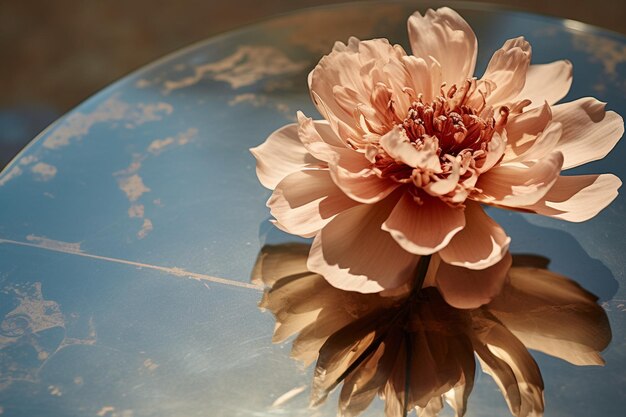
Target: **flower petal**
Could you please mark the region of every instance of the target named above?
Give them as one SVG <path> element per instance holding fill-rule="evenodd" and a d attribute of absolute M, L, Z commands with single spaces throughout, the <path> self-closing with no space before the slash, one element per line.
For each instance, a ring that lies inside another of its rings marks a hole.
<path fill-rule="evenodd" d="M 342 149 L 337 152 L 338 157 L 334 162 L 330 164 L 330 172 L 333 180 L 338 187 L 348 196 L 358 202 L 369 204 L 377 202 L 385 198 L 399 186 L 399 183 L 392 180 L 379 178 L 371 168 L 371 163 L 367 160 L 363 154 L 349 149 Z"/>
<path fill-rule="evenodd" d="M 338 43 L 330 54 L 322 58 L 316 67 L 309 75 L 310 89 L 320 112 L 333 124 L 330 118 L 336 118 L 349 125 L 354 125 L 354 110 L 360 105 L 370 105 L 372 91 L 377 83 L 386 81 L 382 68 L 391 60 L 401 61 L 406 54 L 400 46 L 393 46 L 385 39 L 377 39 L 362 41 L 351 37 L 348 46 Z M 319 97 L 320 101 L 314 98 Z"/>
<path fill-rule="evenodd" d="M 529 43 L 522 37 L 507 40 L 500 49 L 495 52 L 490 61 L 484 74 L 481 79 L 495 82 L 496 88 L 487 98 L 487 104 L 494 107 L 512 101 L 522 90 L 525 83 L 527 70 L 529 66 L 531 55 L 531 48 Z"/>
<path fill-rule="evenodd" d="M 440 64 L 442 73 L 442 81 L 448 83 L 448 85 L 459 84 L 467 78 L 472 76 L 474 71 L 477 53 L 477 41 L 474 33 L 469 25 L 460 15 L 450 8 L 444 7 L 435 10 L 429 9 L 423 17 L 418 11 L 408 19 L 408 31 L 413 55 L 429 62 L 432 58 Z M 433 87 L 439 89 L 439 85 Z"/>
<path fill-rule="evenodd" d="M 499 225 L 486 214 L 479 204 L 467 200 L 467 206 L 465 210 L 466 222 L 465 228 L 455 236 L 446 247 L 441 250 L 439 254 L 444 262 L 453 265 L 476 270 L 482 270 L 499 262 L 505 255 L 508 249 L 510 239 Z"/>
<path fill-rule="evenodd" d="M 330 162 L 336 159 L 336 150 L 345 148 L 345 146 L 332 130 L 326 121 L 315 121 L 307 117 L 300 111 L 297 112 L 298 126 L 298 135 L 303 145 L 314 157 L 325 162 Z"/>
<path fill-rule="evenodd" d="M 508 165 L 500 165 L 481 175 L 476 186 L 483 192 L 470 196 L 475 200 L 486 204 L 516 207 L 534 204 L 546 194 L 558 178 L 563 162 L 563 155 L 559 152 L 553 152 L 528 168 L 524 167 Z"/>
<path fill-rule="evenodd" d="M 605 363 L 598 353 L 607 347 L 611 339 L 611 331 L 606 312 L 597 302 L 597 297 L 583 289 L 575 282 L 545 269 L 522 267 L 513 267 L 510 272 L 510 283 L 486 308 L 527 347 L 560 358 L 576 365 L 601 365 Z"/>
<path fill-rule="evenodd" d="M 388 232 L 402 248 L 412 253 L 420 255 L 428 255 L 438 251 L 447 245 L 450 241 L 465 225 L 465 216 L 462 209 L 456 209 L 451 207 L 437 198 L 425 198 L 422 204 L 417 204 L 409 193 L 404 193 L 389 216 L 382 225 L 382 229 Z"/>
<path fill-rule="evenodd" d="M 587 97 L 571 102 L 553 106 L 553 121 L 563 123 L 563 134 L 555 149 L 562 152 L 564 156 L 563 169 L 569 169 L 586 163 L 604 158 L 624 134 L 624 123 L 622 117 L 613 111 L 605 112 L 605 104 L 591 97 Z"/>
<path fill-rule="evenodd" d="M 395 198 L 391 197 L 375 205 L 360 205 L 338 215 L 317 234 L 313 243 L 308 262 L 308 269 L 321 275 L 332 285 L 340 289 L 365 293 L 379 292 L 385 289 L 397 288 L 404 284 L 406 280 L 411 278 L 419 257 L 403 250 L 387 232 L 381 230 L 381 225 L 388 216 L 396 202 Z"/>
<path fill-rule="evenodd" d="M 568 60 L 562 60 L 546 64 L 530 65 L 526 74 L 526 80 L 523 89 L 513 101 L 529 99 L 532 103 L 529 109 L 541 105 L 546 102 L 551 105 L 557 102 L 568 94 L 572 81 L 573 66 Z"/>
<path fill-rule="evenodd" d="M 545 157 L 553 152 L 562 134 L 562 124 L 557 122 L 552 122 L 535 138 L 531 138 L 529 144 L 523 149 L 518 149 L 520 154 L 509 159 L 503 162 L 520 162 L 526 164 L 530 162 L 535 162 Z"/>
<path fill-rule="evenodd" d="M 566 176 L 559 176 L 556 182 L 542 200 L 531 206 L 520 207 L 522 210 L 573 222 L 580 222 L 585 221 L 593 217 L 610 204 L 618 195 L 617 191 L 623 183 L 619 178 L 611 174 L 604 174 L 600 175 Z"/>
<path fill-rule="evenodd" d="M 552 118 L 552 113 L 549 104 L 544 102 L 544 105 L 528 111 L 524 112 L 517 116 L 510 118 L 506 125 L 507 141 L 503 162 L 507 162 L 513 160 L 520 160 L 520 156 L 533 147 L 537 138 L 546 128 Z"/>
<path fill-rule="evenodd" d="M 447 303 L 456 308 L 464 309 L 477 308 L 490 302 L 493 298 L 499 294 L 507 278 L 508 273 L 512 263 L 511 255 L 507 252 L 503 258 L 497 263 L 483 270 L 475 270 L 454 266 L 444 262 L 440 263 L 437 273 L 436 278 L 437 287 Z"/>
<path fill-rule="evenodd" d="M 289 175 L 279 183 L 268 201 L 267 205 L 278 222 L 277 226 L 286 232 L 310 238 L 329 222 L 337 214 L 355 206 L 359 203 L 348 197 L 333 183 L 328 170 L 303 170 Z"/>
<path fill-rule="evenodd" d="M 502 158 L 506 151 L 506 147 L 508 139 L 506 130 L 501 132 L 502 133 L 495 132 L 487 145 L 487 154 L 484 162 L 482 166 L 477 167 L 477 171 L 481 174 L 489 170 L 499 162 L 500 162 Z"/>
<path fill-rule="evenodd" d="M 359 133 L 352 126 L 352 125 L 345 122 L 338 118 L 333 111 L 322 99 L 315 91 L 311 90 L 311 98 L 320 113 L 329 124 L 330 128 L 334 132 L 336 136 L 340 138 L 344 145 L 347 145 L 351 139 L 359 137 Z"/>
<path fill-rule="evenodd" d="M 300 141 L 298 134 L 298 124 L 289 124 L 277 130 L 270 135 L 265 142 L 257 147 L 250 149 L 257 161 L 256 171 L 259 179 L 263 186 L 270 189 L 274 189 L 279 182 L 288 175 L 307 167 L 321 167 L 327 165 L 310 154 Z"/>
<path fill-rule="evenodd" d="M 424 138 L 424 145 L 423 149 L 419 150 L 411 143 L 403 129 L 396 125 L 391 131 L 381 137 L 380 144 L 387 154 L 393 158 L 402 162 L 411 167 L 431 170 L 437 172 L 441 171 L 441 167 L 439 157 L 437 153 L 438 149 L 438 142 L 435 137 L 428 137 Z"/>

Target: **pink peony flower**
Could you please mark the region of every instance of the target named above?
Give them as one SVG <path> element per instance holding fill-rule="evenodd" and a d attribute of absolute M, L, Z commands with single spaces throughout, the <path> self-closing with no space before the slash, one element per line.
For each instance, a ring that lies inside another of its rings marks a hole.
<path fill-rule="evenodd" d="M 605 104 L 591 97 L 554 106 L 570 89 L 573 68 L 568 60 L 530 66 L 531 46 L 522 37 L 508 40 L 493 56 L 482 78 L 473 77 L 478 43 L 470 26 L 452 9 L 442 8 L 412 15 L 407 22 L 413 56 L 384 39 L 361 41 L 352 37 L 347 45 L 338 42 L 309 75 L 309 87 L 314 103 L 325 120 L 313 120 L 298 112 L 298 123 L 285 126 L 270 135 L 264 144 L 251 150 L 257 160 L 257 174 L 262 184 L 275 191 L 267 203 L 278 227 L 286 232 L 314 239 L 307 266 L 339 289 L 370 293 L 402 287 L 422 256 L 434 254 L 442 266 L 451 265 L 479 272 L 480 280 L 489 281 L 494 295 L 505 278 L 504 267 L 495 267 L 506 255 L 510 240 L 504 230 L 483 211 L 482 204 L 580 222 L 593 217 L 616 197 L 621 182 L 614 174 L 561 176 L 560 171 L 603 158 L 624 134 L 623 120 L 617 113 L 604 111 Z M 459 300 L 466 307 L 486 301 Z M 463 278 L 448 277 L 449 282 Z"/>

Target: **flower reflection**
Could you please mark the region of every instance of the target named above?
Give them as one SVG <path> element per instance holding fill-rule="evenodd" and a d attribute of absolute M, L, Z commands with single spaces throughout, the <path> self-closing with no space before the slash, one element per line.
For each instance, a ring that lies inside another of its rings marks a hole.
<path fill-rule="evenodd" d="M 286 244 L 264 247 L 257 261 L 253 274 L 254 282 L 268 286 L 259 306 L 270 310 L 277 317 L 273 341 L 282 342 L 294 334 L 292 356 L 308 365 L 316 361 L 312 388 L 311 405 L 321 404 L 330 392 L 343 382 L 339 398 L 339 416 L 356 416 L 366 409 L 378 394 L 384 399 L 386 417 L 402 416 L 414 408 L 420 417 L 436 416 L 447 401 L 459 417 L 463 415 L 474 383 L 476 355 L 483 371 L 491 375 L 500 388 L 512 414 L 516 416 L 537 416 L 543 413 L 543 380 L 539 369 L 527 349 L 538 350 L 577 365 L 602 365 L 603 361 L 599 354 L 610 342 L 611 332 L 605 312 L 596 302 L 597 298 L 569 279 L 547 270 L 547 259 L 531 256 L 515 256 L 502 291 L 488 304 L 472 309 L 459 309 L 448 305 L 435 287 L 421 288 L 421 282 L 396 294 L 366 294 L 338 290 L 319 275 L 307 270 L 308 244 Z"/>
<path fill-rule="evenodd" d="M 305 237 L 315 237 L 308 262 L 309 269 L 322 274 L 334 287 L 366 294 L 401 287 L 420 257 L 438 253 L 443 262 L 480 271 L 495 264 L 507 253 L 510 240 L 505 231 L 484 212 L 483 204 L 579 222 L 593 217 L 616 197 L 621 181 L 614 175 L 561 176 L 561 171 L 603 158 L 624 134 L 623 119 L 614 112 L 605 112 L 604 104 L 591 97 L 556 105 L 569 91 L 572 80 L 572 64 L 565 60 L 530 66 L 531 46 L 523 37 L 507 40 L 494 54 L 481 78 L 474 77 L 478 42 L 469 24 L 456 12 L 446 7 L 412 15 L 407 22 L 412 54 L 384 39 L 360 40 L 352 37 L 347 44 L 338 42 L 309 75 L 309 88 L 315 105 L 325 120 L 312 120 L 299 112 L 298 122 L 277 130 L 261 145 L 251 150 L 257 160 L 257 174 L 262 184 L 274 191 L 267 205 L 281 230 Z"/>

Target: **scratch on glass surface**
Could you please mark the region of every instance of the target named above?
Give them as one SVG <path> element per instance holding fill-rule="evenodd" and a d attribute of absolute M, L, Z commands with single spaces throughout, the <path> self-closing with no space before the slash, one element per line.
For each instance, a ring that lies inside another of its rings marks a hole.
<path fill-rule="evenodd" d="M 281 406 L 301 393 L 305 390 L 307 386 L 303 385 L 292 389 L 278 397 L 272 404 L 272 408 L 276 408 Z"/>
<path fill-rule="evenodd" d="M 602 302 L 602 306 L 605 310 L 610 312 L 611 311 L 626 312 L 626 299 L 613 299 L 613 300 Z"/>
<path fill-rule="evenodd" d="M 131 409 L 117 410 L 112 406 L 103 406 L 96 414 L 96 416 L 101 417 L 133 417 L 134 413 Z"/>
<path fill-rule="evenodd" d="M 227 82 L 234 89 L 251 85 L 266 77 L 297 72 L 307 68 L 308 62 L 302 61 L 293 61 L 277 48 L 266 46 L 240 46 L 234 53 L 218 61 L 204 64 L 194 67 L 194 74 L 177 80 L 168 80 L 164 82 L 164 94 L 172 91 L 194 85 L 201 81 L 206 75 L 215 80 Z"/>
<path fill-rule="evenodd" d="M 48 245 L 42 244 L 19 241 L 7 239 L 0 239 L 0 244 L 10 244 L 20 246 L 36 248 L 46 250 L 68 254 L 94 259 L 143 268 L 159 271 L 171 275 L 195 280 L 205 282 L 209 282 L 238 287 L 253 289 L 261 291 L 263 288 L 260 286 L 225 278 L 217 277 L 189 271 L 176 267 L 167 267 L 149 264 L 122 259 L 91 254 L 84 252 L 80 252 L 61 246 Z"/>
<path fill-rule="evenodd" d="M 60 249 L 64 251 L 73 253 L 82 252 L 80 242 L 75 242 L 73 243 L 50 239 L 46 237 L 42 236 L 38 236 L 33 234 L 29 234 L 26 238 L 28 242 L 33 242 L 39 246 L 54 249 Z"/>

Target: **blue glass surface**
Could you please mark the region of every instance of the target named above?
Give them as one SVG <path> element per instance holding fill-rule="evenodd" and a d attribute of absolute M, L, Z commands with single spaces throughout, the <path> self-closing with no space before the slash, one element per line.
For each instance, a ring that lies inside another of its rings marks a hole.
<path fill-rule="evenodd" d="M 316 116 L 306 85 L 306 75 L 337 39 L 385 37 L 408 48 L 405 21 L 415 9 L 424 10 L 433 2 L 355 3 L 293 13 L 199 43 L 135 72 L 92 97 L 48 128 L 0 173 L 0 416 L 43 416 L 318 416 L 335 415 L 335 400 L 316 410 L 308 410 L 306 390 L 278 409 L 271 405 L 283 393 L 310 384 L 310 371 L 289 360 L 289 345 L 271 345 L 273 317 L 256 309 L 261 291 L 247 282 L 257 254 L 264 244 L 294 240 L 270 226 L 265 202 L 270 194 L 258 182 L 249 148 L 262 142 L 271 131 L 294 120 L 296 110 Z M 606 368 L 579 368 L 540 354 L 535 355 L 545 377 L 547 416 L 621 416 L 625 388 L 626 355 L 625 198 L 623 194 L 592 221 L 576 224 L 493 209 L 488 212 L 512 235 L 512 252 L 537 253 L 552 259 L 551 269 L 574 279 L 599 296 L 613 327 L 613 342 L 605 352 Z M 478 74 L 505 39 L 522 35 L 532 43 L 534 64 L 568 58 L 574 65 L 574 83 L 565 101 L 592 95 L 608 103 L 609 108 L 626 115 L 626 38 L 573 22 L 465 5 L 456 8 L 474 28 L 479 40 Z M 480 374 L 467 416 L 507 416 L 506 405 L 490 378 Z M 626 179 L 626 145 L 622 141 L 606 159 L 575 169 L 575 173 L 612 173 Z M 379 401 L 365 415 L 380 415 L 382 405 Z"/>

